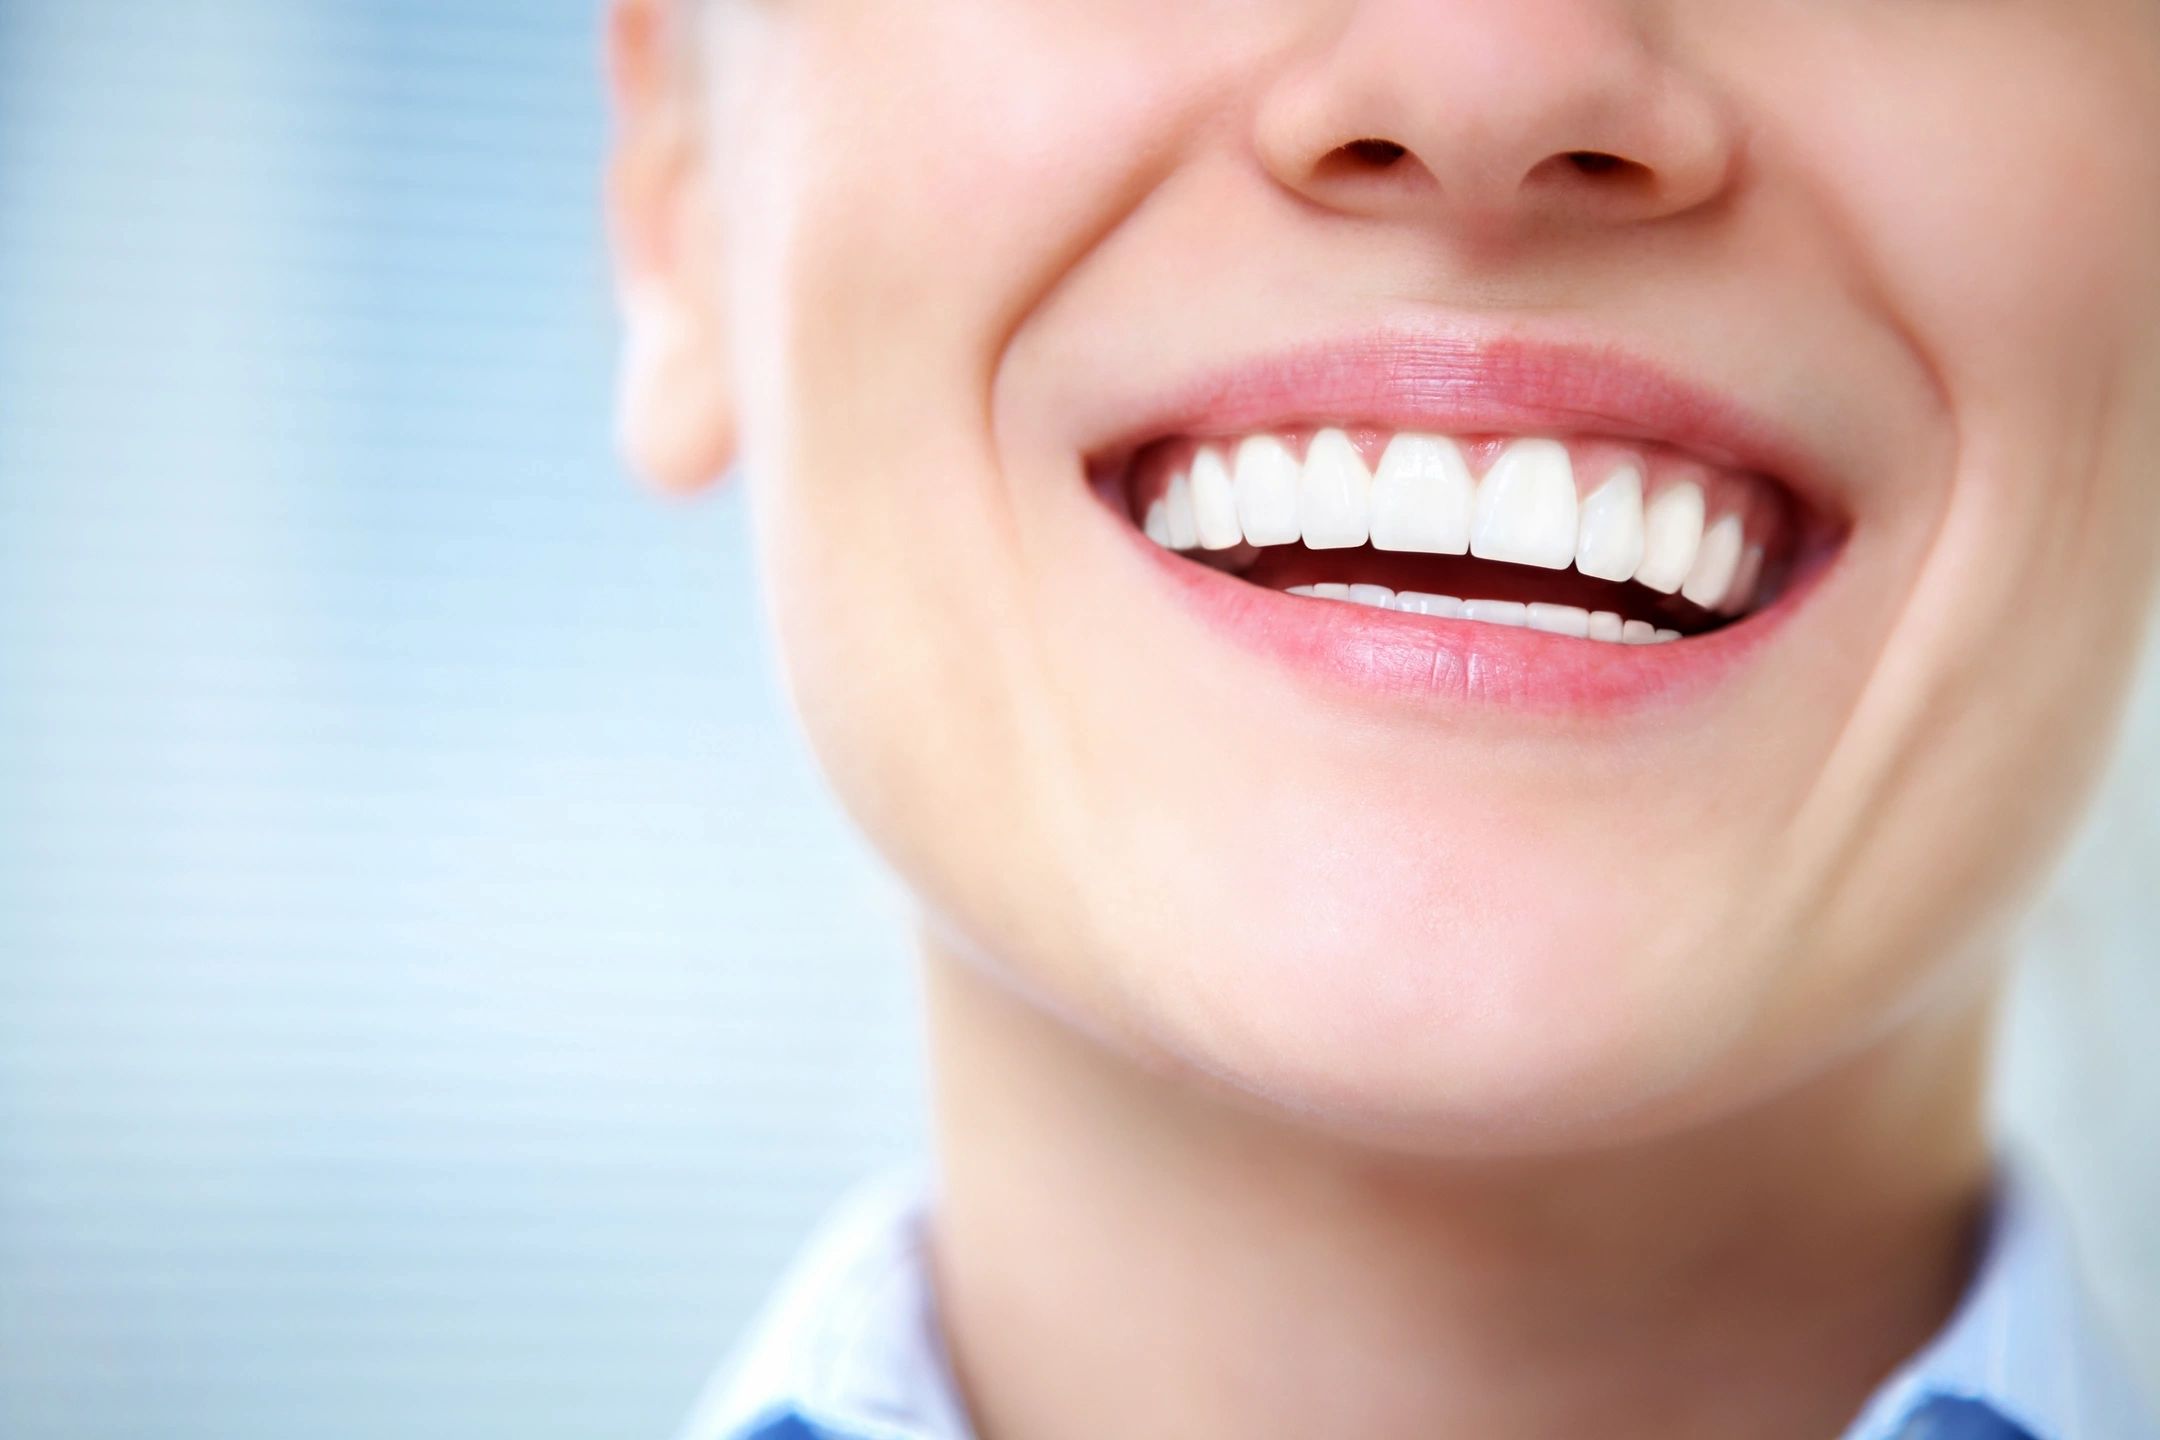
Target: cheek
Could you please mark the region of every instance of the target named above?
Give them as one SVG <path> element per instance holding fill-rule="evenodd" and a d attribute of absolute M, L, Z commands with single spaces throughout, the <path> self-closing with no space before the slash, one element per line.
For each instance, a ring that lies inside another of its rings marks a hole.
<path fill-rule="evenodd" d="M 1769 142 L 1837 213 L 1835 231 L 1853 237 L 1858 270 L 1931 369 L 1956 436 L 1955 462 L 1926 523 L 1887 541 L 1909 588 L 1813 818 L 1843 830 L 1845 812 L 1873 816 L 1821 883 L 1822 962 L 1804 977 L 1815 998 L 1874 993 L 1946 943 L 1955 922 L 1974 935 L 2000 923 L 2026 894 L 2090 784 L 2147 611 L 2160 509 L 2160 440 L 2151 417 L 2160 406 L 2160 148 L 2160 7 L 2077 0 L 2059 5 L 1998 6 L 1953 30 L 1934 7 L 1860 15 L 1832 49 L 1784 36 L 1786 95 Z"/>
<path fill-rule="evenodd" d="M 981 729 L 1025 689 L 1000 672 L 1014 643 L 1008 614 L 1020 563 L 1010 539 L 1016 497 L 986 424 L 1002 342 L 1070 262 L 1146 186 L 1152 134 L 1173 127 L 1169 99 L 1190 97 L 1177 75 L 1074 53 L 1119 32 L 1114 26 L 1078 24 L 1070 6 L 961 3 L 801 8 L 741 59 L 726 81 L 743 85 L 743 126 L 757 141 L 729 238 L 730 300 L 743 398 L 741 433 L 769 585 L 797 691 L 816 726 L 827 707 L 943 708 L 947 722 Z M 836 742 L 857 743 L 851 726 L 832 716 Z"/>
<path fill-rule="evenodd" d="M 2149 409 L 2154 341 L 2160 330 L 2160 112 L 2160 7 L 2130 0 L 1995 5 L 1961 23 L 1934 7 L 1856 7 L 1848 25 L 1810 24 L 1795 34 L 1760 32 L 1754 39 L 1777 44 L 1787 63 L 1764 69 L 1769 163 L 1805 178 L 1813 204 L 1832 211 L 1827 230 L 1850 238 L 1852 268 L 1873 305 L 1889 313 L 1930 370 L 1959 430 L 1961 469 L 1994 472 L 2012 464 L 2035 467 L 2005 480 L 1997 504 L 2081 517 L 2092 497 L 2082 493 L 2127 405 Z M 2045 456 L 2016 451 L 2044 442 Z"/>
<path fill-rule="evenodd" d="M 1066 825 L 1069 757 L 1042 753 L 1058 682 L 1027 628 L 1030 554 L 1014 540 L 1025 488 L 1079 487 L 1079 477 L 1044 467 L 1019 475 L 1001 459 L 989 426 L 991 391 L 1008 335 L 1171 166 L 1196 113 L 1220 109 L 1222 80 L 1269 39 L 1262 0 L 1180 6 L 1171 17 L 1131 0 L 1014 5 L 1001 0 L 803 10 L 743 57 L 734 75 L 757 146 L 730 237 L 730 301 L 744 386 L 743 442 L 768 592 L 796 705 L 842 800 L 934 905 L 998 907 L 984 876 L 1055 871 L 1039 854 Z"/>
<path fill-rule="evenodd" d="M 1253 19 L 1206 44 L 1209 4 L 1152 19 L 1132 0 L 1014 5 L 1000 0 L 957 0 L 953 3 L 865 7 L 845 17 L 806 9 L 749 76 L 758 153 L 742 203 L 731 299 L 750 348 L 748 374 L 772 375 L 760 411 L 783 410 L 787 398 L 829 401 L 818 435 L 797 435 L 805 445 L 827 437 L 822 424 L 921 423 L 910 406 L 927 383 L 961 387 L 975 428 L 1005 340 L 1076 261 L 1175 164 L 1194 115 L 1222 105 L 1222 85 L 1266 34 Z"/>
<path fill-rule="evenodd" d="M 1068 195 L 1041 145 L 1057 127 L 1066 70 L 1027 66 L 1025 50 L 997 62 L 991 12 L 950 5 L 801 8 L 773 27 L 727 78 L 748 87 L 740 125 L 756 142 L 730 237 L 730 295 L 743 387 L 743 458 L 759 529 L 759 552 L 796 704 L 839 791 L 877 838 L 905 836 L 904 812 L 921 802 L 922 773 L 979 774 L 947 757 L 973 749 L 986 765 L 1011 752 L 1013 687 L 1000 681 L 996 593 L 1010 581 L 999 473 L 980 419 L 999 318 L 1024 300 L 1025 277 L 1051 264 Z"/>
<path fill-rule="evenodd" d="M 1955 472 L 1899 640 L 1912 656 L 1939 659 L 1937 708 L 1996 717 L 1957 749 L 1969 760 L 1987 737 L 2027 752 L 2080 751 L 2112 710 L 2108 703 L 2143 615 L 2154 547 L 2156 358 L 2160 358 L 2160 146 L 2160 7 L 2109 0 L 2015 7 L 1910 54 L 1858 92 L 1889 97 L 1832 130 L 1839 148 L 1825 157 L 1877 262 L 1876 278 L 1934 371 L 1957 434 Z"/>

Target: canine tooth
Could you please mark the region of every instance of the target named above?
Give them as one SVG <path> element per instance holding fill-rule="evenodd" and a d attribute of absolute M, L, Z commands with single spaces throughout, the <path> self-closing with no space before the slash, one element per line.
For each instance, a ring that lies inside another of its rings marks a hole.
<path fill-rule="evenodd" d="M 1181 550 L 1197 548 L 1198 536 L 1189 481 L 1183 473 L 1172 477 L 1165 499 L 1170 548 Z"/>
<path fill-rule="evenodd" d="M 1347 601 L 1350 597 L 1350 586 L 1344 583 L 1322 583 L 1311 586 L 1311 593 L 1317 598 Z"/>
<path fill-rule="evenodd" d="M 1476 486 L 1458 445 L 1447 437 L 1402 432 L 1391 439 L 1374 474 L 1370 501 L 1370 535 L 1372 546 L 1382 550 L 1464 555 L 1469 548 Z"/>
<path fill-rule="evenodd" d="M 1145 535 L 1161 547 L 1170 548 L 1171 542 L 1167 503 L 1162 499 L 1158 499 L 1148 508 L 1143 528 Z"/>
<path fill-rule="evenodd" d="M 1314 593 L 1314 587 L 1309 585 L 1289 587 L 1285 593 L 1305 597 L 1312 597 Z"/>
<path fill-rule="evenodd" d="M 1676 629 L 1660 628 L 1655 631 L 1655 643 L 1671 643 L 1682 638 L 1681 633 Z"/>
<path fill-rule="evenodd" d="M 1640 469 L 1629 464 L 1614 471 L 1582 505 L 1575 566 L 1581 573 L 1597 578 L 1623 582 L 1633 577 L 1642 561 L 1644 549 L 1644 523 L 1642 501 L 1642 475 Z"/>
<path fill-rule="evenodd" d="M 1386 587 L 1368 584 L 1352 584 L 1349 590 L 1349 599 L 1354 602 L 1377 608 L 1388 609 L 1393 608 L 1395 592 Z"/>
<path fill-rule="evenodd" d="M 1300 465 L 1286 444 L 1274 436 L 1258 435 L 1243 440 L 1236 453 L 1233 483 L 1239 520 L 1246 542 L 1260 546 L 1296 543 L 1300 537 L 1298 506 Z"/>
<path fill-rule="evenodd" d="M 1397 593 L 1396 608 L 1400 611 L 1444 618 L 1461 618 L 1465 602 L 1456 597 L 1422 592 L 1406 592 Z"/>
<path fill-rule="evenodd" d="M 1472 599 L 1464 601 L 1462 619 L 1519 628 L 1528 626 L 1528 605 L 1516 602 Z"/>
<path fill-rule="evenodd" d="M 1625 622 L 1623 628 L 1623 644 L 1640 645 L 1655 643 L 1657 636 L 1656 628 L 1648 622 L 1630 619 Z"/>
<path fill-rule="evenodd" d="M 1589 632 L 1590 612 L 1580 607 L 1542 603 L 1533 603 L 1528 606 L 1528 628 L 1578 638 L 1588 638 Z"/>
<path fill-rule="evenodd" d="M 1668 595 L 1678 590 L 1693 567 L 1702 536 L 1705 504 L 1702 488 L 1689 480 L 1671 484 L 1650 502 L 1645 512 L 1645 554 L 1633 578 L 1648 587 Z"/>
<path fill-rule="evenodd" d="M 1195 457 L 1190 474 L 1191 497 L 1195 518 L 1198 543 L 1207 550 L 1226 550 L 1240 545 L 1244 539 L 1237 512 L 1235 494 L 1228 467 L 1219 452 L 1211 447 L 1203 447 Z"/>
<path fill-rule="evenodd" d="M 1746 547 L 1732 584 L 1718 608 L 1722 613 L 1735 614 L 1744 612 L 1754 605 L 1757 599 L 1766 556 L 1762 544 L 1751 544 Z"/>
<path fill-rule="evenodd" d="M 1694 564 L 1682 586 L 1682 596 L 1701 607 L 1710 608 L 1724 599 L 1736 575 L 1743 548 L 1741 521 L 1737 515 L 1727 514 L 1711 525 L 1705 533 Z"/>
<path fill-rule="evenodd" d="M 1302 541 L 1310 550 L 1352 548 L 1366 544 L 1369 537 L 1369 494 L 1372 477 L 1348 436 L 1341 429 L 1320 430 L 1309 446 L 1298 491 Z"/>
<path fill-rule="evenodd" d="M 1622 641 L 1624 624 L 1621 616 L 1615 612 L 1600 611 L 1591 613 L 1589 618 L 1588 637 L 1594 640 L 1615 643 Z"/>
<path fill-rule="evenodd" d="M 1525 439 L 1510 444 L 1478 486 L 1470 553 L 1482 558 L 1560 569 L 1574 564 L 1578 534 L 1578 506 L 1571 459 L 1565 446 L 1551 439 Z"/>

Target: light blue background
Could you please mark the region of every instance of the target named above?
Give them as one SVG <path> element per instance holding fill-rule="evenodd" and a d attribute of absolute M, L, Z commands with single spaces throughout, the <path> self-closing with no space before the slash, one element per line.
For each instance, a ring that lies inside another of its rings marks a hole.
<path fill-rule="evenodd" d="M 612 334 L 595 191 L 602 135 L 592 1 L 0 0 L 0 1435 L 11 1437 L 664 1437 L 814 1211 L 851 1177 L 918 1145 L 920 1090 L 902 907 L 825 800 L 781 706 L 756 606 L 738 501 L 672 506 L 634 492 L 609 453 L 607 405 Z M 2151 1365 L 2160 1353 L 2157 1112 L 2153 750 L 2160 705 L 2147 686 L 2131 760 L 2049 916 L 2015 1029 L 2006 1110 L 2069 1189 L 2107 1298 Z"/>

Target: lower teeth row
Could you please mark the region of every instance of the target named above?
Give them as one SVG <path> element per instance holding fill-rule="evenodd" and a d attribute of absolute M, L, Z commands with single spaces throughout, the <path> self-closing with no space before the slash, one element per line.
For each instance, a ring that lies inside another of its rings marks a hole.
<path fill-rule="evenodd" d="M 1590 610 L 1564 605 L 1461 598 L 1410 591 L 1397 592 L 1380 585 L 1327 583 L 1290 587 L 1289 594 L 1313 598 L 1346 601 L 1386 610 L 1536 630 L 1606 643 L 1643 645 L 1665 643 L 1683 638 L 1677 629 L 1655 627 L 1647 621 L 1625 619 L 1615 612 Z"/>

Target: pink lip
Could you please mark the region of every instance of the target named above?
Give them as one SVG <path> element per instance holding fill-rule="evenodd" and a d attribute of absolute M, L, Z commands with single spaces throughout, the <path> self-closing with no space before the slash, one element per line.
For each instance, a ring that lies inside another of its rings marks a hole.
<path fill-rule="evenodd" d="M 1779 634 L 1829 570 L 1837 529 L 1823 506 L 1832 481 L 1799 444 L 1730 399 L 1612 347 L 1466 339 L 1458 334 L 1387 331 L 1347 343 L 1306 347 L 1201 378 L 1170 396 L 1097 453 L 1093 466 L 1102 497 L 1153 573 L 1207 622 L 1238 644 L 1266 653 L 1317 679 L 1413 704 L 1474 702 L 1560 712 L 1604 714 L 1684 703 L 1711 690 Z M 1771 605 L 1715 632 L 1664 645 L 1623 646 L 1482 623 L 1394 613 L 1352 603 L 1290 596 L 1177 556 L 1146 539 L 1125 513 L 1116 473 L 1137 447 L 1173 435 L 1208 436 L 1333 421 L 1464 435 L 1503 433 L 1593 434 L 1672 446 L 1715 464 L 1756 471 L 1779 479 L 1813 510 L 1801 559 L 1783 594 Z"/>
<path fill-rule="evenodd" d="M 1554 711 L 1608 714 L 1687 702 L 1711 689 L 1776 635 L 1812 590 L 1820 572 L 1799 576 L 1772 605 L 1716 632 L 1668 644 L 1633 646 L 1589 641 L 1527 629 L 1398 613 L 1348 602 L 1294 596 L 1250 583 L 1165 551 L 1125 524 L 1144 560 L 1202 619 L 1232 640 L 1325 681 L 1412 704 L 1474 702 Z"/>

